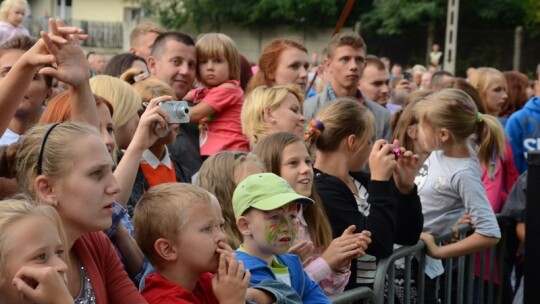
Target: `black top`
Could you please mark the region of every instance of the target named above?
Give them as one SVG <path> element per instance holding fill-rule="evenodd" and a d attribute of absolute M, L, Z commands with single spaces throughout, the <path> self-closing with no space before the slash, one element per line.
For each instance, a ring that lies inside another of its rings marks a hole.
<path fill-rule="evenodd" d="M 401 194 L 397 189 L 393 181 L 371 181 L 368 172 L 349 172 L 350 176 L 367 189 L 368 195 L 369 212 L 367 216 L 360 212 L 354 195 L 346 184 L 337 177 L 325 173 L 315 168 L 315 184 L 317 192 L 322 200 L 332 228 L 334 238 L 339 237 L 348 226 L 356 224 L 356 233 L 366 229 L 371 232 L 372 243 L 369 245 L 366 253 L 374 256 L 378 259 L 392 255 L 394 243 L 404 245 L 416 245 L 423 227 L 423 218 L 421 206 L 416 186 L 408 195 Z M 351 264 L 351 280 L 345 289 L 350 289 L 358 286 L 352 278 L 356 278 L 356 262 Z"/>

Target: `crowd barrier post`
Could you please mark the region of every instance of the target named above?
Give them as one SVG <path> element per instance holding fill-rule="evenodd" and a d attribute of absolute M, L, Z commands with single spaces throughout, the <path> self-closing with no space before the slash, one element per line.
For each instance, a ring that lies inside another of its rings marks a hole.
<path fill-rule="evenodd" d="M 528 151 L 528 165 L 526 203 L 526 228 L 524 271 L 524 304 L 529 304 L 538 303 L 540 296 L 540 275 L 540 262 L 538 258 L 540 255 L 540 242 L 536 239 L 540 234 L 540 186 L 540 151 Z"/>

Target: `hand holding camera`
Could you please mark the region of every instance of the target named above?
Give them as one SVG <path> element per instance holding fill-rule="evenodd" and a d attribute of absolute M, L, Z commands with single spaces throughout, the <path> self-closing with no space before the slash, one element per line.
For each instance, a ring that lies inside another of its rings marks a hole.
<path fill-rule="evenodd" d="M 189 107 L 187 101 L 171 101 L 167 102 L 160 102 L 154 107 L 159 108 L 160 113 L 164 119 L 169 118 L 164 123 L 160 120 L 153 121 L 152 126 L 154 134 L 159 138 L 162 138 L 168 135 L 170 131 L 168 124 L 174 124 L 189 123 L 190 120 L 189 115 Z M 146 108 L 150 106 L 149 102 L 142 105 Z"/>

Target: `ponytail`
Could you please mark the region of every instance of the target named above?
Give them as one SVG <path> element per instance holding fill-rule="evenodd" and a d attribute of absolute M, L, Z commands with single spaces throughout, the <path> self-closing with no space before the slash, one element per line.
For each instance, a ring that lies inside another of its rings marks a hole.
<path fill-rule="evenodd" d="M 481 119 L 477 119 L 478 123 L 477 130 L 476 144 L 478 145 L 478 157 L 481 163 L 485 165 L 491 177 L 495 171 L 495 166 L 499 157 L 504 156 L 505 148 L 505 134 L 502 126 L 497 117 L 490 115 L 483 114 L 478 113 L 481 115 Z"/>

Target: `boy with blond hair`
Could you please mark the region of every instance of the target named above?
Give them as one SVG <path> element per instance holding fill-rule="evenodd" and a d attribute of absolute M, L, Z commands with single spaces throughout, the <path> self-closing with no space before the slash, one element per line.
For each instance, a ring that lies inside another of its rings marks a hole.
<path fill-rule="evenodd" d="M 238 261 L 230 248 L 226 243 L 226 236 L 223 230 L 223 220 L 219 204 L 215 198 L 204 189 L 187 184 L 175 183 L 166 183 L 151 188 L 143 196 L 136 207 L 134 217 L 135 233 L 137 243 L 156 271 L 145 278 L 146 284 L 142 292 L 143 297 L 150 303 L 245 303 L 246 290 L 249 283 L 250 275 Z"/>
<path fill-rule="evenodd" d="M 142 295 L 150 303 L 197 303 L 214 304 L 243 303 L 251 301 L 262 304 L 271 303 L 293 304 L 301 303 L 300 299 L 292 288 L 280 282 L 265 280 L 256 286 L 247 289 L 251 277 L 250 272 L 244 270 L 243 263 L 238 261 L 228 244 L 224 230 L 224 221 L 219 203 L 214 196 L 202 188 L 183 183 L 166 183 L 152 187 L 142 196 L 135 209 L 133 221 L 135 228 L 135 236 L 137 243 L 156 271 L 146 277 Z"/>
<path fill-rule="evenodd" d="M 304 303 L 331 303 L 318 285 L 311 279 L 302 268 L 302 264 L 298 256 L 293 254 L 286 254 L 293 243 L 298 222 L 297 216 L 302 204 L 310 206 L 314 203 L 311 199 L 298 194 L 293 189 L 284 179 L 272 173 L 262 173 L 249 176 L 238 185 L 233 195 L 232 202 L 237 226 L 243 237 L 243 243 L 236 252 L 239 259 L 251 273 L 251 283 L 257 284 L 263 280 L 270 279 L 282 282 L 291 287 L 296 291 Z"/>
<path fill-rule="evenodd" d="M 130 47 L 129 52 L 135 55 L 137 55 L 145 59 L 146 62 L 148 62 L 148 57 L 150 56 L 151 50 L 156 39 L 160 34 L 166 32 L 163 28 L 156 24 L 151 22 L 144 22 L 139 24 L 131 31 L 130 36 Z"/>

